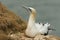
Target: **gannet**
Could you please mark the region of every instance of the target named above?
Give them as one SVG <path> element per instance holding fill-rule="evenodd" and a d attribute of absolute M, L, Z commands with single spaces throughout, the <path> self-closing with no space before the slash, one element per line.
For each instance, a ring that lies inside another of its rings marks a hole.
<path fill-rule="evenodd" d="M 38 34 L 41 33 L 39 34 L 47 35 L 49 30 L 53 30 L 51 29 L 49 29 L 50 24 L 46 23 L 46 24 L 41 23 L 37 23 L 35 22 L 36 14 L 36 10 L 34 8 L 30 7 L 23 6 L 23 8 L 27 9 L 27 12 L 28 10 L 30 14 L 27 26 L 25 33 L 26 35 L 30 37 L 34 37 Z"/>

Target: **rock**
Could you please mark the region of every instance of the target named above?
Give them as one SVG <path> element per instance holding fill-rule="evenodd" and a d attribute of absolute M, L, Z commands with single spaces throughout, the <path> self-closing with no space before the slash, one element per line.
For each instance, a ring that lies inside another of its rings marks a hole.
<path fill-rule="evenodd" d="M 10 37 L 15 40 L 60 40 L 60 37 L 55 36 L 51 35 L 44 36 L 44 35 L 39 34 L 32 38 L 30 37 L 25 36 L 25 34 L 23 33 L 18 33 L 14 34 L 11 34 Z"/>
<path fill-rule="evenodd" d="M 46 36 L 42 35 L 38 35 L 33 39 L 36 40 L 60 40 L 60 38 L 52 35 L 48 35 Z"/>

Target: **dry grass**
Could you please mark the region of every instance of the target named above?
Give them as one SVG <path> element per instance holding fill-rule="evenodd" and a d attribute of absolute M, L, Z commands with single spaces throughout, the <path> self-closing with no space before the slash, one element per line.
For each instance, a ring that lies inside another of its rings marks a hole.
<path fill-rule="evenodd" d="M 3 5 L 2 5 L 0 1 L 0 30 L 4 30 L 2 31 L 7 34 L 11 32 L 12 31 L 13 32 L 20 31 L 21 32 L 22 30 L 22 33 L 25 28 L 26 30 L 26 23 L 22 20 L 23 19 L 18 16 L 14 14 L 16 13 L 14 13 L 9 10 Z"/>

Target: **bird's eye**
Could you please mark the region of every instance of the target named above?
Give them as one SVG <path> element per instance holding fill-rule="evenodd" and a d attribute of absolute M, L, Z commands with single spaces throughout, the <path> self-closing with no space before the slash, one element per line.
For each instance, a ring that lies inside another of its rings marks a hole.
<path fill-rule="evenodd" d="M 29 7 L 29 11 L 32 12 L 32 11 Z"/>

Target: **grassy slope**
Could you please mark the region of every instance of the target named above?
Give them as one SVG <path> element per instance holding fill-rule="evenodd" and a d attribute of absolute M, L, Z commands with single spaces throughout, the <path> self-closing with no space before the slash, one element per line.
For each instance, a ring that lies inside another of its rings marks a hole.
<path fill-rule="evenodd" d="M 0 30 L 3 31 L 3 32 L 8 34 L 9 33 L 12 31 L 13 32 L 20 31 L 20 32 L 24 30 L 26 27 L 26 23 L 22 20 L 23 19 L 18 16 L 14 14 L 16 13 L 14 13 L 7 9 L 4 5 L 0 3 Z"/>

